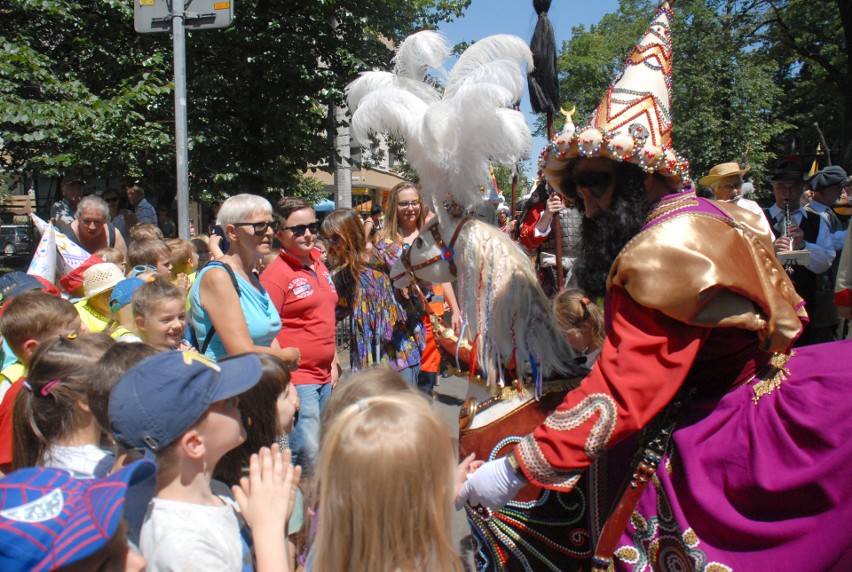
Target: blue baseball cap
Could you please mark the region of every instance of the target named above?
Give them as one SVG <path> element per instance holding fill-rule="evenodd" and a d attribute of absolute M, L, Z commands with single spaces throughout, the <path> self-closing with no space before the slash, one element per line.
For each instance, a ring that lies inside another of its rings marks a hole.
<path fill-rule="evenodd" d="M 0 301 L 5 301 L 15 297 L 29 290 L 41 290 L 45 287 L 36 277 L 20 271 L 13 271 L 0 276 Z"/>
<path fill-rule="evenodd" d="M 142 279 L 133 277 L 125 279 L 116 284 L 112 291 L 109 302 L 109 307 L 112 312 L 116 312 L 131 302 L 132 296 L 136 289 L 146 283 Z"/>
<path fill-rule="evenodd" d="M 107 477 L 99 479 L 80 479 L 61 469 L 27 468 L 12 473 L 0 480 L 0 569 L 7 572 L 52 570 L 78 562 L 94 554 L 108 544 L 118 530 L 128 487 L 149 479 L 156 471 L 155 463 L 145 460 L 140 460 Z"/>
<path fill-rule="evenodd" d="M 147 454 L 156 453 L 175 441 L 201 418 L 212 404 L 239 395 L 254 386 L 261 379 L 262 365 L 257 355 L 249 354 L 218 363 L 196 352 L 170 351 L 151 356 L 138 363 L 123 376 L 111 390 L 109 402 L 109 416 L 112 435 L 124 448 L 145 450 Z"/>

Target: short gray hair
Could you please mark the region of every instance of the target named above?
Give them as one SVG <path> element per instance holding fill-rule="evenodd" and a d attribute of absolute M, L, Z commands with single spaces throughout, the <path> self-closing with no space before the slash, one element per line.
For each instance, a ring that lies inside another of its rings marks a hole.
<path fill-rule="evenodd" d="M 251 194 L 240 194 L 229 198 L 222 204 L 218 214 L 217 224 L 223 227 L 227 225 L 242 222 L 249 222 L 244 219 L 256 213 L 262 213 L 267 214 L 271 217 L 273 213 L 272 206 L 268 200 L 260 196 Z"/>
<path fill-rule="evenodd" d="M 87 208 L 94 208 L 101 211 L 105 222 L 110 222 L 109 206 L 101 197 L 94 195 L 83 197 L 78 205 L 76 213 L 76 219 L 81 221 L 83 210 Z"/>

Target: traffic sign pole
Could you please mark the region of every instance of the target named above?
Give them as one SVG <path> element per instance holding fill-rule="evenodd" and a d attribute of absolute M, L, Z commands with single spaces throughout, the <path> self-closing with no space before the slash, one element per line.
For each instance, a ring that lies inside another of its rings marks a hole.
<path fill-rule="evenodd" d="M 172 0 L 172 17 L 174 74 L 175 124 L 177 182 L 178 232 L 180 238 L 189 239 L 189 182 L 188 178 L 187 117 L 185 42 L 184 7 L 182 0 Z"/>

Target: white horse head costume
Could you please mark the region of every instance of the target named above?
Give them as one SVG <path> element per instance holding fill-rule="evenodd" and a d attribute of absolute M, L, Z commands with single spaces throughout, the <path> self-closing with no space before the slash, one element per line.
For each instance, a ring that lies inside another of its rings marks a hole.
<path fill-rule="evenodd" d="M 491 387 L 504 386 L 503 371 L 512 362 L 518 377 L 534 381 L 538 394 L 543 380 L 555 376 L 577 377 L 585 371 L 574 364 L 574 353 L 557 326 L 549 301 L 542 291 L 530 261 L 508 236 L 491 225 L 454 216 L 464 207 L 481 201 L 480 187 L 489 180 L 489 163 L 512 165 L 530 152 L 531 134 L 523 114 L 511 107 L 522 97 L 526 77 L 522 65 L 533 66 L 529 47 L 517 36 L 497 35 L 480 40 L 463 53 L 447 76 L 442 93 L 427 75 L 430 70 L 439 71 L 451 52 L 443 36 L 427 30 L 408 37 L 396 51 L 394 72 L 365 72 L 348 86 L 347 95 L 352 116 L 351 129 L 354 138 L 366 143 L 371 133 L 390 134 L 406 142 L 407 158 L 420 177 L 423 197 L 438 215 L 422 227 L 418 238 L 391 271 L 397 287 L 407 287 L 413 275 L 433 283 L 458 281 L 457 290 L 468 340 L 473 345 L 478 363 Z"/>

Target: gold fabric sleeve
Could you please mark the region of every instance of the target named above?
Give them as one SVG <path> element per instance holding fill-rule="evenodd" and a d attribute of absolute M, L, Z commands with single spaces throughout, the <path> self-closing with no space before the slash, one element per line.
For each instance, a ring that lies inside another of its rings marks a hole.
<path fill-rule="evenodd" d="M 691 210 L 685 210 L 648 227 L 629 242 L 614 262 L 608 280 L 608 287 L 621 286 L 641 305 L 656 309 L 683 323 L 707 327 L 737 327 L 757 332 L 767 351 L 785 352 L 800 333 L 806 313 L 789 277 L 775 256 L 771 238 L 759 223 L 757 214 L 716 202 L 732 218 Z M 661 203 L 649 216 L 650 220 L 676 209 Z"/>

